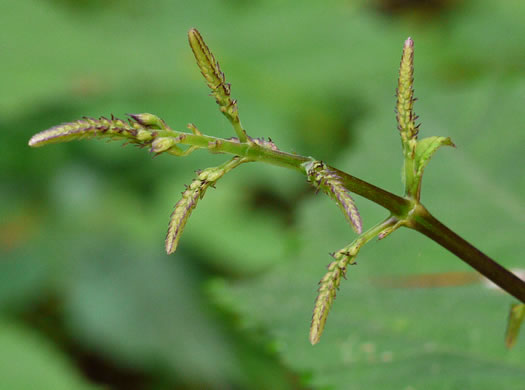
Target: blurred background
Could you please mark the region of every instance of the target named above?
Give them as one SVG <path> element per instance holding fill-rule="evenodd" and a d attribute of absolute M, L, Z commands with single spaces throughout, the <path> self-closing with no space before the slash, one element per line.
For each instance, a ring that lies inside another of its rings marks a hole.
<path fill-rule="evenodd" d="M 154 159 L 146 151 L 100 141 L 85 141 L 30 150 L 26 143 L 32 134 L 57 124 L 89 116 L 149 112 L 159 115 L 173 128 L 182 129 L 191 121 L 204 133 L 226 138 L 234 134 L 210 97 L 187 44 L 187 29 L 198 27 L 219 61 L 239 103 L 240 116 L 250 135 L 269 137 L 283 150 L 313 156 L 395 193 L 402 193 L 400 144 L 393 110 L 398 67 L 404 40 L 410 35 L 415 41 L 415 89 L 422 136 L 449 135 L 458 147 L 440 150 L 426 171 L 422 194 L 423 203 L 443 222 L 506 267 L 524 268 L 524 198 L 525 6 L 518 0 L 363 0 L 293 1 L 257 0 L 145 1 L 131 0 L 20 0 L 1 3 L 0 184 L 0 389 L 405 389 L 523 389 L 525 378 L 525 342 L 523 335 L 513 350 L 505 350 L 503 338 L 511 297 L 476 282 L 476 274 L 451 254 L 416 232 L 403 230 L 364 248 L 343 282 L 320 343 L 312 348 L 307 339 L 316 288 L 332 252 L 354 240 L 354 235 L 337 208 L 326 196 L 316 195 L 299 174 L 260 164 L 245 165 L 228 175 L 209 191 L 190 219 L 175 255 L 165 256 L 163 242 L 171 210 L 196 170 L 220 164 L 226 157 L 199 152 L 181 160 L 167 154 Z M 377 205 L 356 196 L 367 229 L 388 214 Z M 394 282 L 410 276 L 422 289 Z M 430 288 L 434 284 L 455 287 Z"/>

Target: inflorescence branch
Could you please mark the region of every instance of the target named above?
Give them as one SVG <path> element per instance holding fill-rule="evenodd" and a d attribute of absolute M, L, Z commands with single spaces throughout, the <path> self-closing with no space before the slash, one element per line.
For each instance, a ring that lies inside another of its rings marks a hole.
<path fill-rule="evenodd" d="M 518 299 L 525 303 L 525 283 L 443 225 L 428 212 L 420 202 L 421 185 L 424 169 L 437 149 L 445 145 L 454 146 L 450 138 L 435 136 L 418 140 L 419 125 L 415 123 L 417 117 L 414 112 L 413 68 L 414 44 L 410 37 L 405 41 L 401 61 L 397 92 L 396 117 L 401 138 L 404 161 L 405 196 L 401 197 L 366 182 L 313 158 L 280 151 L 272 141 L 248 136 L 240 121 L 236 99 L 231 99 L 231 88 L 214 56 L 196 29 L 191 29 L 188 34 L 189 42 L 198 66 L 220 109 L 232 125 L 237 137 L 224 139 L 202 134 L 193 123 L 187 126 L 191 132 L 183 132 L 171 129 L 162 119 L 150 113 L 130 114 L 126 121 L 114 117 L 97 119 L 85 117 L 79 120 L 59 125 L 34 135 L 29 142 L 29 146 L 36 147 L 78 139 L 95 138 L 118 140 L 144 148 L 156 155 L 165 153 L 177 156 L 185 156 L 198 149 L 233 155 L 231 159 L 219 166 L 198 171 L 197 176 L 182 194 L 182 198 L 177 202 L 171 215 L 165 243 L 168 255 L 175 252 L 183 230 L 193 210 L 208 188 L 233 169 L 245 162 L 258 161 L 300 171 L 317 190 L 321 190 L 336 202 L 353 229 L 360 235 L 351 244 L 332 254 L 333 260 L 328 266 L 328 271 L 319 284 L 318 295 L 315 302 L 310 332 L 310 340 L 313 345 L 319 341 L 342 278 L 346 276 L 348 266 L 355 263 L 355 259 L 361 247 L 374 238 L 383 239 L 402 225 L 419 231 L 456 255 Z M 362 220 L 350 192 L 360 195 L 388 209 L 391 214 L 385 221 L 362 233 Z M 511 334 L 516 334 L 516 321 L 512 321 Z M 523 321 L 523 310 L 513 317 Z"/>

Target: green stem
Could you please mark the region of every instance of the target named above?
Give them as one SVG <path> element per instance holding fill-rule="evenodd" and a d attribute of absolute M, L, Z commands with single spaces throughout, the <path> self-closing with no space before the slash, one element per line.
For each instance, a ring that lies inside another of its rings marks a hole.
<path fill-rule="evenodd" d="M 356 247 L 358 251 L 363 246 L 388 228 L 395 226 L 398 221 L 396 217 L 391 215 L 383 221 L 377 224 L 362 234 L 353 242 L 347 247 Z"/>
<path fill-rule="evenodd" d="M 519 300 L 525 303 L 525 282 L 473 246 L 461 237 L 456 234 L 430 214 L 422 205 L 418 205 L 413 213 L 411 221 L 408 226 L 423 234 L 453 253 L 494 283 Z"/>
<path fill-rule="evenodd" d="M 203 135 L 196 135 L 187 133 L 175 132 L 171 130 L 165 131 L 160 130 L 157 135 L 164 137 L 173 137 L 174 133 L 179 137 L 182 135 L 180 143 L 192 146 L 196 146 L 209 149 L 213 152 L 220 153 L 227 153 L 236 155 L 250 159 L 297 170 L 306 175 L 305 163 L 312 161 L 312 158 L 284 152 L 261 146 L 253 142 L 241 143 L 237 141 L 219 138 Z M 394 215 L 399 217 L 407 214 L 412 205 L 410 201 L 389 192 L 337 169 L 333 167 L 328 168 L 335 172 L 340 178 L 344 186 L 350 191 L 374 202 L 386 208 Z"/>
<path fill-rule="evenodd" d="M 382 206 L 388 210 L 394 215 L 400 218 L 406 216 L 412 206 L 412 202 L 373 185 L 337 169 L 329 166 L 329 169 L 334 171 L 341 179 L 344 186 L 350 191 L 374 202 Z"/>
<path fill-rule="evenodd" d="M 242 126 L 240 122 L 240 120 L 237 115 L 237 117 L 236 120 L 232 121 L 231 123 L 241 143 L 245 142 L 247 141 L 247 137 L 246 132 Z"/>
<path fill-rule="evenodd" d="M 409 198 L 419 200 L 417 188 L 417 183 L 415 179 L 415 172 L 413 152 L 408 144 L 403 144 L 404 154 L 404 170 L 405 192 L 405 196 Z"/>
<path fill-rule="evenodd" d="M 204 135 L 199 135 L 169 130 L 156 130 L 159 137 L 173 137 L 175 136 L 182 137 L 178 143 L 207 149 L 215 153 L 222 153 L 231 154 L 257 161 L 262 161 L 270 164 L 293 169 L 306 174 L 302 164 L 310 160 L 310 158 L 275 150 L 262 146 L 250 141 L 242 143 L 236 140 L 226 139 Z"/>
<path fill-rule="evenodd" d="M 131 141 L 145 146 L 151 144 L 152 150 L 155 143 L 159 143 L 157 153 L 162 152 L 163 138 L 172 142 L 165 151 L 177 155 L 186 155 L 196 148 L 206 149 L 213 153 L 227 153 L 252 161 L 259 161 L 295 170 L 308 177 L 308 168 L 315 159 L 279 151 L 272 143 L 247 137 L 247 142 L 242 142 L 237 139 L 223 139 L 204 135 L 193 128 L 193 134 L 171 130 L 163 123 L 164 129 L 142 129 L 150 139 L 132 138 L 140 136 L 134 128 L 132 132 L 123 121 L 115 119 L 105 119 L 95 120 L 90 118 L 43 131 L 35 136 L 29 142 L 30 146 L 36 147 L 55 142 L 64 142 L 87 135 L 104 135 L 115 138 L 129 138 Z M 368 199 L 386 208 L 401 224 L 412 228 L 424 234 L 458 256 L 489 279 L 521 301 L 525 303 L 525 283 L 443 225 L 437 220 L 409 193 L 403 198 L 389 192 L 332 167 L 328 167 L 340 180 L 344 188 Z M 99 134 L 92 130 L 95 124 L 108 132 Z M 188 150 L 176 149 L 178 143 L 189 146 Z M 146 119 L 143 114 L 137 121 L 141 124 Z"/>
<path fill-rule="evenodd" d="M 407 220 L 405 225 L 416 230 L 430 238 L 457 256 L 507 292 L 525 303 L 525 282 L 520 279 L 445 226 L 435 218 L 419 202 L 398 196 L 330 166 L 329 168 L 339 176 L 345 188 L 382 206 L 391 212 L 393 216 L 401 220 Z M 230 153 L 251 159 L 297 170 L 306 175 L 305 164 L 313 160 L 310 158 L 288 153 L 260 146 L 251 142 L 244 143 L 207 136 L 187 134 L 181 143 L 206 148 L 219 153 Z M 165 136 L 173 136 L 173 132 Z"/>

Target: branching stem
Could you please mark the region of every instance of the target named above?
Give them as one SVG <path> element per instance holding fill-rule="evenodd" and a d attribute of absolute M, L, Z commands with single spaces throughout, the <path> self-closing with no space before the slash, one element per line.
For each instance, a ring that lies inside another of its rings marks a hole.
<path fill-rule="evenodd" d="M 503 267 L 445 226 L 430 214 L 423 205 L 413 199 L 403 198 L 335 168 L 330 167 L 340 178 L 345 188 L 384 207 L 400 220 L 404 220 L 404 225 L 423 234 L 453 253 L 497 285 L 521 301 L 525 303 L 525 282 Z M 213 144 L 213 152 L 233 154 L 255 160 L 300 171 L 306 175 L 305 165 L 314 159 L 307 157 L 288 153 L 261 146 L 252 142 L 240 143 L 236 140 L 221 139 L 209 136 L 180 133 L 186 135 L 181 142 L 182 144 L 195 145 L 206 149 Z M 165 134 L 173 136 L 173 131 L 169 134 Z"/>
<path fill-rule="evenodd" d="M 198 147 L 211 149 L 211 152 L 232 154 L 248 158 L 255 161 L 261 161 L 271 164 L 297 170 L 306 175 L 306 163 L 315 160 L 312 158 L 263 147 L 253 142 L 241 143 L 237 140 L 225 139 L 204 135 L 197 135 L 169 130 L 171 131 L 158 131 L 159 136 L 166 137 L 170 137 L 177 136 L 181 138 L 180 144 L 184 144 Z M 335 168 L 329 167 L 332 170 L 337 173 L 345 187 L 350 191 L 374 202 L 382 206 L 391 212 L 394 216 L 402 216 L 406 215 L 412 206 L 411 201 L 402 197 L 398 196 L 351 175 Z"/>
<path fill-rule="evenodd" d="M 319 341 L 342 278 L 346 275 L 348 265 L 355 263 L 355 258 L 362 246 L 375 237 L 383 239 L 401 226 L 413 229 L 423 234 L 450 251 L 497 285 L 525 304 L 525 282 L 487 256 L 434 218 L 420 202 L 421 184 L 424 169 L 435 152 L 442 146 L 455 146 L 449 137 L 432 136 L 418 140 L 419 127 L 414 109 L 414 42 L 410 37 L 405 41 L 400 67 L 397 92 L 396 117 L 401 138 L 404 161 L 403 173 L 405 188 L 404 197 L 398 196 L 328 165 L 316 159 L 280 151 L 272 141 L 250 137 L 241 124 L 236 100 L 231 97 L 231 88 L 213 54 L 198 31 L 192 27 L 188 34 L 189 43 L 202 74 L 220 110 L 230 122 L 238 138 L 223 139 L 202 134 L 194 125 L 189 125 L 190 133 L 173 130 L 160 118 L 150 113 L 132 114 L 127 122 L 114 117 L 97 119 L 86 117 L 80 120 L 59 125 L 34 135 L 29 141 L 29 146 L 36 147 L 76 139 L 102 137 L 112 140 L 120 140 L 146 148 L 156 155 L 166 153 L 180 157 L 188 155 L 197 149 L 204 149 L 212 153 L 220 153 L 234 155 L 231 160 L 219 166 L 199 171 L 195 180 L 188 186 L 175 206 L 170 221 L 166 238 L 166 252 L 171 255 L 176 249 L 182 232 L 191 213 L 208 188 L 232 169 L 245 162 L 258 161 L 301 172 L 316 189 L 324 192 L 336 202 L 352 227 L 359 235 L 351 244 L 332 254 L 333 259 L 320 283 L 311 324 L 310 341 L 314 344 Z M 389 211 L 390 215 L 385 221 L 362 233 L 362 220 L 350 191 L 378 204 Z M 512 344 L 512 336 L 508 337 L 507 345 Z"/>

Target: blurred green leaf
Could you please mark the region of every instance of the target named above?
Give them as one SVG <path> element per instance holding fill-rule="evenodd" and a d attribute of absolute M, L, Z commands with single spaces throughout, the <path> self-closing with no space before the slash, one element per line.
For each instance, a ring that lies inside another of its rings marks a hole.
<path fill-rule="evenodd" d="M 68 390 L 82 390 L 95 389 L 96 387 L 88 384 L 60 351 L 50 342 L 35 332 L 7 319 L 1 319 L 0 324 L 0 388 L 14 390 L 39 389 Z"/>
<path fill-rule="evenodd" d="M 212 314 L 197 291 L 194 273 L 181 256 L 175 261 L 170 257 L 158 254 L 154 257 L 129 251 L 105 248 L 99 255 L 92 251 L 90 256 L 80 263 L 70 284 L 66 306 L 73 330 L 85 343 L 110 356 L 133 366 L 137 365 L 168 372 L 171 376 L 180 377 L 189 382 L 196 380 L 204 384 L 224 384 L 232 377 L 239 374 L 236 359 L 220 331 L 214 323 Z"/>
<path fill-rule="evenodd" d="M 512 348 L 515 344 L 517 340 L 519 334 L 520 328 L 522 324 L 525 319 L 525 304 L 513 304 L 510 311 L 505 339 L 507 348 Z"/>

